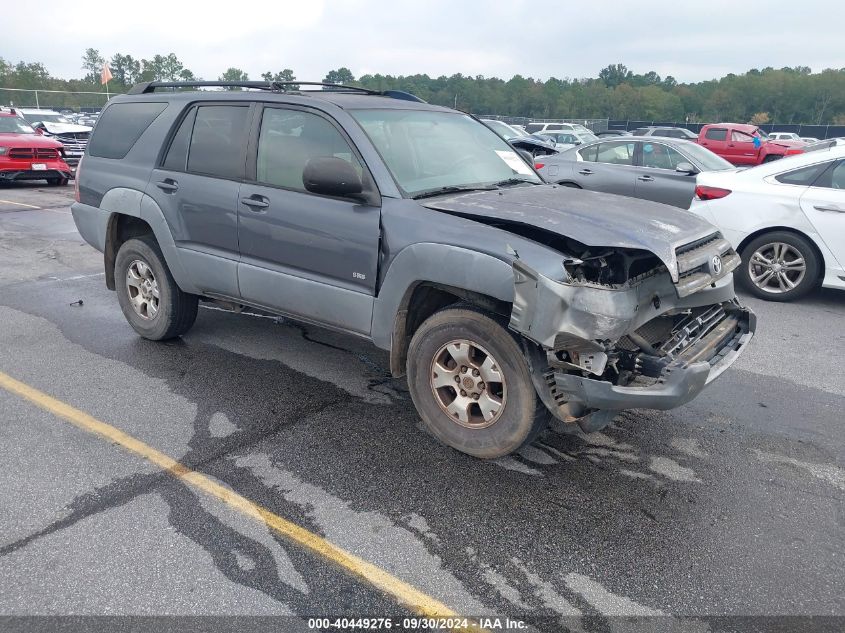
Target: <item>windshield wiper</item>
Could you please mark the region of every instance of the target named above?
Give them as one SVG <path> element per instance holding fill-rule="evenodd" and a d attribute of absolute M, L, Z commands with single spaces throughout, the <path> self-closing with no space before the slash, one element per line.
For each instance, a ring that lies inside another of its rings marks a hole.
<path fill-rule="evenodd" d="M 458 192 L 483 191 L 496 189 L 496 186 L 456 186 L 446 186 L 434 189 L 422 191 L 412 196 L 414 200 L 431 197 L 443 194 Z"/>
<path fill-rule="evenodd" d="M 498 188 L 510 186 L 523 183 L 536 184 L 542 184 L 533 180 L 522 178 L 512 177 L 497 182 L 493 184 L 493 187 Z"/>

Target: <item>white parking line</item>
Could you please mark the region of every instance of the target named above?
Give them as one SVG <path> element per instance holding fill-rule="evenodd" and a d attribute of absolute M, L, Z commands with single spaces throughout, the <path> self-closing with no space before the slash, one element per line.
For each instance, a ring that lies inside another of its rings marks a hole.
<path fill-rule="evenodd" d="M 0 199 L 0 204 L 7 204 L 20 206 L 29 208 L 42 210 L 42 207 L 11 201 Z"/>

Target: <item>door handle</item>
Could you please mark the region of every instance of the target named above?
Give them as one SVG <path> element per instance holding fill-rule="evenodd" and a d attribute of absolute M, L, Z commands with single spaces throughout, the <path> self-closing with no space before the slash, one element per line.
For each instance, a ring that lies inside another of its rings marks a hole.
<path fill-rule="evenodd" d="M 581 170 L 577 173 L 584 175 L 590 175 L 594 173 L 592 170 L 588 169 L 585 169 Z"/>
<path fill-rule="evenodd" d="M 240 202 L 254 211 L 260 211 L 269 207 L 270 203 L 266 197 L 258 195 L 254 195 L 249 197 L 241 198 Z"/>
<path fill-rule="evenodd" d="M 835 205 L 830 206 L 822 205 L 814 205 L 814 209 L 825 212 L 830 212 L 845 213 L 845 208 L 840 207 Z"/>
<path fill-rule="evenodd" d="M 648 175 L 638 176 L 637 180 L 644 182 L 653 182 L 654 178 Z"/>
<path fill-rule="evenodd" d="M 167 193 L 172 193 L 178 190 L 178 183 L 174 180 L 169 178 L 162 181 L 157 182 L 156 185 L 158 188 Z"/>

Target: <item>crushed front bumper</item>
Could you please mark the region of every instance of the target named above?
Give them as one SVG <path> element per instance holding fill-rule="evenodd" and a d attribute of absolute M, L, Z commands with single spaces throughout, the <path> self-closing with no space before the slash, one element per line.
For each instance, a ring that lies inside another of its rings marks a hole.
<path fill-rule="evenodd" d="M 689 402 L 731 365 L 746 348 L 756 329 L 756 317 L 752 311 L 735 303 L 725 305 L 725 317 L 704 335 L 675 356 L 663 368 L 652 384 L 619 386 L 605 380 L 593 379 L 560 371 L 554 371 L 547 377 L 554 401 L 560 405 L 578 403 L 580 409 L 617 410 L 636 408 L 671 409 Z"/>

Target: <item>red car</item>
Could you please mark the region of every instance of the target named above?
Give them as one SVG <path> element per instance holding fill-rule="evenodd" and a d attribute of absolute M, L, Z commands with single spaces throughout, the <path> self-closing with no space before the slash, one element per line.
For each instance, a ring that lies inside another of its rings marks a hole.
<path fill-rule="evenodd" d="M 64 148 L 60 142 L 39 135 L 28 123 L 18 116 L 15 110 L 0 109 L 0 182 L 16 180 L 45 180 L 51 185 L 64 187 L 72 176 L 72 171 L 64 159 Z"/>
<path fill-rule="evenodd" d="M 764 132 L 754 125 L 748 124 L 721 123 L 704 125 L 701 129 L 697 143 L 735 165 L 756 165 L 778 159 L 788 155 L 803 153 L 804 143 L 769 139 Z"/>

